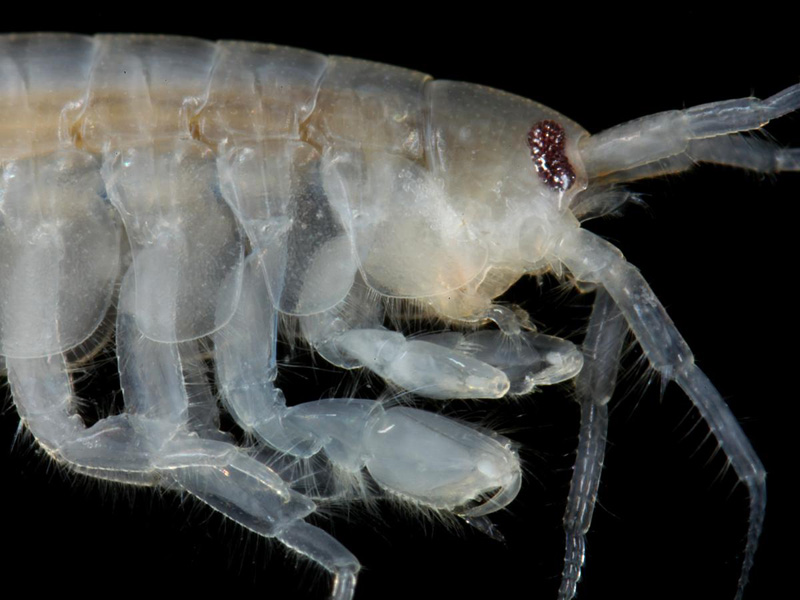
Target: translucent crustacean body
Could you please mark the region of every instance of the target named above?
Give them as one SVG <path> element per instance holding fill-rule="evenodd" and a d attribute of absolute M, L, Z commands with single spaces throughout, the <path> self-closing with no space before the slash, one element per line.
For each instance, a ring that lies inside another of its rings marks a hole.
<path fill-rule="evenodd" d="M 316 401 L 288 410 L 273 385 L 275 310 L 294 319 L 286 329 L 336 366 L 367 367 L 399 388 L 428 398 L 496 398 L 576 377 L 583 361 L 571 344 L 536 334 L 513 312 L 490 303 L 523 275 L 565 271 L 585 284 L 606 286 L 595 315 L 621 310 L 659 372 L 677 378 L 714 417 L 728 418 L 726 406 L 693 366 L 686 347 L 644 283 L 607 244 L 579 229 L 577 220 L 611 212 L 629 197 L 609 183 L 647 176 L 650 164 L 669 172 L 686 168 L 693 159 L 758 167 L 763 158 L 762 171 L 796 169 L 797 154 L 754 145 L 728 134 L 753 128 L 798 107 L 795 87 L 761 105 L 713 106 L 636 123 L 633 134 L 654 128 L 638 147 L 628 131 L 611 130 L 589 142 L 584 131 L 557 113 L 518 98 L 467 84 L 435 82 L 401 69 L 277 48 L 145 38 L 6 38 L 2 99 L 13 118 L 1 118 L 5 239 L 2 282 L 11 281 L 0 296 L 0 341 L 18 410 L 44 449 L 79 472 L 113 480 L 177 488 L 196 495 L 241 523 L 316 557 L 339 577 L 334 597 L 348 598 L 356 565 L 324 532 L 301 524 L 313 508 L 355 493 L 327 480 L 331 470 L 369 479 L 374 490 L 463 516 L 483 530 L 492 531 L 484 515 L 510 503 L 520 482 L 514 448 L 504 439 L 407 409 L 352 399 Z M 78 364 L 100 344 L 114 321 L 126 410 L 84 430 L 75 413 L 63 355 Z M 210 375 L 229 414 L 263 446 L 300 460 L 325 454 L 311 487 L 266 450 L 255 460 L 218 431 Z M 601 386 L 584 384 L 585 419 L 605 408 L 624 328 L 620 318 L 594 319 L 596 337 L 611 326 L 607 364 L 596 369 Z M 430 455 L 455 456 L 466 447 L 486 482 L 467 477 L 437 491 L 442 471 L 426 481 L 419 468 Z M 735 436 L 724 438 L 736 470 L 747 477 L 757 500 L 764 472 L 734 422 Z M 454 332 L 405 339 L 383 326 L 409 316 L 439 317 Z M 764 506 L 755 504 L 746 561 L 751 561 Z M 259 509 L 277 523 L 252 523 L 252 498 L 273 494 Z M 218 502 L 231 472 L 240 472 L 239 493 Z M 379 442 L 378 433 L 406 427 L 409 438 Z M 54 88 L 44 88 L 32 73 L 60 78 Z M 212 353 L 214 372 L 207 373 L 196 357 Z M 561 595 L 569 598 L 577 572 L 573 570 Z M 431 430 L 430 447 L 416 454 Z M 594 494 L 578 497 L 591 508 Z"/>

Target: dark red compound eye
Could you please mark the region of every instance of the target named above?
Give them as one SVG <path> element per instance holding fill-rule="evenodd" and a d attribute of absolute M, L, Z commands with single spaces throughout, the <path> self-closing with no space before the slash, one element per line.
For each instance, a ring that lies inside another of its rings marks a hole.
<path fill-rule="evenodd" d="M 533 125 L 529 132 L 527 138 L 535 168 L 539 177 L 545 184 L 554 189 L 565 191 L 571 187 L 575 180 L 575 172 L 565 153 L 566 134 L 563 127 L 557 122 L 552 120 L 543 120 Z"/>

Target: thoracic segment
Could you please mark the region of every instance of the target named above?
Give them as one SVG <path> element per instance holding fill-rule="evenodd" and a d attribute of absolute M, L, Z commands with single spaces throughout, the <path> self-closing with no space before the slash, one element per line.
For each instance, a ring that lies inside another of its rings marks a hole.
<path fill-rule="evenodd" d="M 462 83 L 438 82 L 412 71 L 274 46 L 135 36 L 0 36 L 0 350 L 19 415 L 45 451 L 77 472 L 114 481 L 181 489 L 262 536 L 275 538 L 334 574 L 333 600 L 350 600 L 359 562 L 329 534 L 302 521 L 322 501 L 337 491 L 326 487 L 334 471 L 356 479 L 369 473 L 377 490 L 435 509 L 455 512 L 487 532 L 492 528 L 484 516 L 509 504 L 520 488 L 520 462 L 509 440 L 420 410 L 355 398 L 317 400 L 289 408 L 275 383 L 279 315 L 293 316 L 297 335 L 336 366 L 369 368 L 396 387 L 428 398 L 496 398 L 569 379 L 581 368 L 581 355 L 572 343 L 528 331 L 512 312 L 490 303 L 523 273 L 518 239 L 488 246 L 482 237 L 510 227 L 490 214 L 505 201 L 496 192 L 507 176 L 518 183 L 527 123 L 558 114 L 523 99 Z M 115 343 L 125 410 L 88 425 L 79 414 L 69 360 L 75 347 L 88 346 L 116 301 Z M 428 314 L 478 324 L 494 321 L 500 330 L 413 339 L 384 327 L 400 297 L 416 299 Z M 219 429 L 219 407 L 207 371 L 213 359 L 215 390 L 237 424 L 272 458 L 295 462 L 323 452 L 330 470 L 301 484 L 250 455 Z M 518 201 L 539 193 L 544 206 L 552 194 L 530 173 Z M 479 151 L 465 152 L 464 141 L 480 140 Z"/>
<path fill-rule="evenodd" d="M 133 238 L 137 273 L 145 269 L 143 261 L 201 261 L 203 254 L 177 228 L 177 214 L 200 219 L 210 210 L 225 222 L 235 218 L 255 249 L 267 257 L 266 275 L 271 296 L 283 313 L 305 316 L 331 308 L 345 297 L 358 270 L 368 286 L 385 296 L 426 299 L 432 313 L 456 319 L 483 319 L 491 300 L 522 274 L 504 266 L 524 263 L 514 231 L 520 224 L 493 219 L 505 202 L 498 190 L 518 183 L 526 162 L 526 133 L 532 121 L 561 121 L 569 154 L 584 131 L 553 111 L 521 98 L 464 83 L 431 80 L 427 75 L 390 66 L 269 45 L 146 36 L 82 36 L 42 34 L 0 37 L 0 162 L 4 171 L 41 168 L 67 150 L 92 154 L 102 172 L 111 199 Z M 206 238 L 230 257 L 198 268 L 216 288 L 233 272 L 245 237 L 231 227 Z M 225 317 L 193 305 L 198 321 L 192 326 L 178 324 L 176 340 L 210 333 Z M 555 199 L 559 194 L 532 174 L 523 180 L 525 198 Z M 187 274 L 178 279 L 176 294 L 189 298 L 199 293 Z M 145 255 L 138 250 L 160 244 L 156 237 L 171 249 Z M 159 340 L 167 334 L 154 322 L 146 331 Z M 506 245 L 483 242 L 499 230 Z M 52 181 L 41 181 L 37 195 L 47 194 Z M 183 242 L 165 241 L 169 237 L 183 237 Z M 215 201 L 231 208 L 213 208 Z M 492 271 L 495 263 L 507 270 Z"/>
<path fill-rule="evenodd" d="M 570 379 L 588 362 L 577 383 L 582 415 L 580 446 L 565 522 L 568 546 L 560 598 L 570 600 L 577 584 L 603 456 L 607 411 L 624 332 L 630 327 L 653 368 L 687 392 L 750 494 L 750 522 L 737 595 L 741 599 L 762 527 L 766 499 L 765 470 L 746 437 L 640 273 L 609 243 L 579 227 L 578 219 L 606 214 L 629 198 L 615 183 L 686 169 L 695 159 L 768 171 L 800 169 L 800 152 L 749 144 L 738 135 L 800 108 L 800 84 L 765 99 L 744 98 L 651 115 L 588 138 L 581 128 L 550 109 L 508 94 L 464 83 L 438 82 L 413 71 L 279 47 L 144 36 L 44 35 L 0 36 L 0 354 L 20 416 L 46 452 L 81 473 L 122 482 L 176 488 L 193 495 L 259 535 L 275 538 L 333 573 L 333 600 L 351 600 L 359 562 L 333 538 L 302 520 L 321 502 L 348 493 L 327 486 L 337 473 L 364 493 L 381 492 L 460 515 L 486 533 L 494 530 L 484 515 L 510 503 L 520 486 L 520 463 L 509 441 L 437 415 L 358 398 L 327 399 L 288 407 L 276 385 L 278 323 L 289 342 L 304 341 L 331 363 L 346 369 L 368 368 L 401 391 L 436 399 L 498 397 Z M 598 290 L 583 356 L 570 342 L 534 333 L 515 311 L 491 303 L 522 276 L 551 270 Z M 116 299 L 115 341 L 125 410 L 89 425 L 78 412 L 70 361 L 98 345 L 94 335 Z M 270 459 L 259 461 L 219 428 L 219 405 L 207 372 L 212 359 L 216 388 L 228 412 Z M 413 337 L 386 328 L 387 322 L 404 326 L 417 316 L 440 318 L 446 331 Z M 322 451 L 324 467 L 293 477 L 302 460 Z M 499 329 L 475 330 L 492 321 Z"/>

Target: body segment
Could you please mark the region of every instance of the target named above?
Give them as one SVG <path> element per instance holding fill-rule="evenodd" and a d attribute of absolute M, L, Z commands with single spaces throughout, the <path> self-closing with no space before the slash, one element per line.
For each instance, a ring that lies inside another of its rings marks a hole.
<path fill-rule="evenodd" d="M 554 111 L 525 99 L 474 85 L 434 80 L 413 71 L 280 47 L 155 37 L 31 36 L 2 39 L 4 85 L 0 132 L 4 196 L 12 199 L 16 173 L 27 167 L 40 197 L 56 193 L 58 176 L 46 176 L 50 160 L 69 152 L 95 167 L 104 189 L 92 210 L 107 220 L 102 248 L 92 253 L 91 303 L 60 286 L 45 294 L 44 281 L 56 281 L 72 268 L 62 233 L 78 212 L 56 202 L 38 225 L 53 243 L 30 241 L 36 249 L 21 251 L 7 216 L 0 226 L 13 292 L 0 299 L 0 342 L 18 411 L 46 451 L 78 472 L 113 480 L 182 489 L 253 531 L 318 562 L 334 575 L 333 598 L 351 598 L 359 563 L 328 534 L 302 520 L 319 506 L 372 494 L 403 498 L 429 508 L 453 512 L 486 533 L 495 531 L 485 515 L 508 505 L 519 490 L 520 468 L 514 445 L 503 438 L 412 409 L 356 398 L 317 400 L 289 408 L 276 385 L 279 330 L 294 344 L 308 344 L 326 360 L 344 369 L 369 369 L 394 386 L 422 398 L 496 398 L 575 378 L 585 363 L 591 343 L 618 345 L 627 325 L 605 342 L 602 333 L 581 351 L 569 342 L 537 333 L 514 310 L 493 301 L 522 276 L 554 273 L 609 290 L 610 312 L 619 308 L 656 369 L 679 382 L 703 412 L 752 494 L 751 526 L 739 595 L 744 587 L 763 518 L 763 468 L 654 296 L 613 248 L 580 228 L 578 219 L 602 215 L 625 201 L 610 182 L 649 175 L 632 162 L 613 131 L 597 142 L 615 148 L 600 159 L 586 131 Z M 82 429 L 63 352 L 92 343 L 117 281 L 116 346 L 126 410 Z M 717 123 L 715 108 L 658 117 L 688 123 L 659 154 L 673 171 L 692 147 L 718 162 L 732 162 L 730 153 L 713 153 L 697 141 L 755 128 L 796 108 L 798 92 L 792 88 L 764 102 L 747 99 L 737 106 L 754 119 Z M 606 366 L 577 380 L 585 421 L 611 398 L 615 379 Z M 219 430 L 219 409 L 213 392 L 267 458 L 254 459 Z M 438 319 L 451 330 L 416 339 L 385 327 L 411 316 Z M 322 471 L 301 481 L 277 457 L 312 458 L 323 461 Z M 568 549 L 562 598 L 571 598 L 582 560 Z M 62 83 L 48 57 L 55 47 L 72 59 L 69 83 Z M 797 169 L 797 153 L 775 153 L 777 169 Z M 425 446 L 453 460 L 425 465 Z M 404 432 L 387 445 L 374 436 L 395 428 Z M 210 345 L 214 371 L 202 368 L 203 343 Z M 55 270 L 46 277 L 27 276 L 39 262 Z M 581 443 L 598 468 L 603 453 Z M 583 496 L 590 517 L 595 491 Z"/>

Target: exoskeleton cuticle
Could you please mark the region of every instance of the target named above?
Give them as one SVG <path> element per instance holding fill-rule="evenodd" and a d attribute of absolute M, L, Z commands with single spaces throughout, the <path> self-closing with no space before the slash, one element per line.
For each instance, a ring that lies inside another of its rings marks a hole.
<path fill-rule="evenodd" d="M 363 450 L 365 441 L 351 431 L 360 410 L 333 402 L 340 412 L 327 425 L 318 425 L 311 405 L 302 410 L 287 408 L 272 381 L 277 356 L 273 341 L 279 312 L 296 318 L 302 335 L 324 359 L 348 368 L 360 363 L 398 387 L 431 398 L 495 398 L 566 380 L 579 373 L 581 357 L 573 345 L 522 329 L 509 357 L 508 332 L 490 328 L 482 336 L 458 324 L 485 321 L 493 308 L 491 300 L 519 276 L 553 269 L 608 288 L 615 303 L 625 306 L 626 283 L 614 288 L 606 270 L 620 257 L 611 250 L 602 263 L 583 263 L 578 249 L 596 242 L 598 256 L 608 249 L 602 242 L 578 232 L 576 222 L 561 212 L 571 203 L 532 167 L 530 152 L 511 151 L 511 161 L 496 159 L 511 146 L 506 140 L 542 121 L 537 110 L 563 123 L 570 143 L 583 135 L 571 122 L 541 106 L 525 105 L 537 115 L 507 118 L 518 98 L 448 83 L 423 96 L 454 102 L 455 111 L 437 114 L 435 101 L 427 118 L 453 118 L 454 140 L 488 149 L 473 163 L 452 158 L 460 151 L 443 137 L 423 139 L 405 135 L 396 102 L 383 105 L 367 84 L 352 98 L 329 64 L 308 79 L 332 85 L 328 115 L 314 124 L 314 112 L 324 116 L 325 94 L 317 95 L 308 114 L 287 121 L 262 112 L 263 124 L 243 132 L 220 117 L 203 121 L 203 111 L 221 110 L 230 97 L 201 103 L 191 132 L 153 143 L 142 131 L 170 132 L 158 118 L 116 132 L 116 115 L 103 113 L 89 93 L 81 124 L 83 151 L 98 142 L 102 179 L 133 248 L 133 283 L 122 284 L 117 331 L 125 321 L 131 350 L 122 357 L 123 390 L 175 389 L 169 407 L 144 396 L 126 401 L 127 423 L 108 435 L 110 440 L 126 427 L 149 449 L 120 467 L 124 471 L 172 470 L 175 485 L 219 507 L 215 478 L 204 473 L 234 467 L 248 485 L 262 485 L 285 500 L 291 493 L 261 467 L 230 449 L 226 436 L 215 437 L 217 400 L 208 393 L 188 394 L 187 382 L 206 387 L 209 374 L 192 369 L 192 340 L 211 336 L 217 357 L 232 347 L 231 361 L 218 361 L 212 376 L 226 410 L 261 443 L 302 459 L 321 450 L 339 467 L 362 473 L 375 450 Z M 7 309 L 3 341 L 16 398 L 24 397 L 25 373 L 44 374 L 40 367 L 26 371 L 18 364 L 63 352 L 78 343 L 81 331 L 43 335 L 43 341 L 23 340 L 13 327 L 26 321 Z M 382 297 L 419 299 L 426 313 L 453 324 L 453 331 L 426 338 L 409 338 L 384 328 Z M 282 526 L 262 531 L 338 570 L 341 558 L 314 555 L 321 543 Z M 260 336 L 250 312 L 237 330 L 234 324 L 243 305 L 241 290 L 248 271 L 260 274 L 264 288 L 246 309 L 262 316 Z M 39 441 L 54 435 L 54 453 L 67 461 L 88 460 L 44 419 Z M 467 498 L 419 492 L 414 499 L 441 509 L 461 507 Z M 351 112 L 368 114 L 372 124 L 397 123 L 402 135 L 394 138 L 379 127 L 360 129 Z M 463 127 L 453 115 L 459 107 L 472 114 L 483 110 L 484 97 L 493 99 L 485 114 Z M 657 345 L 646 350 L 665 376 L 674 375 L 671 355 L 658 356 Z M 224 153 L 208 147 L 215 127 L 228 128 Z M 531 232 L 538 228 L 553 238 L 531 255 Z M 339 59 L 343 81 L 368 64 Z M 430 168 L 447 171 L 450 178 L 432 177 L 419 166 L 424 155 Z M 661 313 L 656 309 L 636 333 L 642 338 Z M 183 260 L 206 254 L 215 258 L 186 269 Z M 294 520 L 312 507 L 297 497 L 297 512 L 285 517 Z M 411 79 L 417 90 L 429 83 L 413 74 L 390 71 Z M 57 367 L 47 372 L 51 386 L 63 386 Z M 163 369 L 159 388 L 147 377 L 157 365 Z M 37 172 L 36 159 L 16 158 L 3 163 L 25 164 Z M 170 182 L 148 196 L 143 190 L 149 182 Z M 569 161 L 581 171 L 580 152 L 572 146 Z M 31 322 L 43 323 L 47 310 L 28 312 Z M 21 307 L 24 288 L 4 304 Z M 178 443 L 174 433 L 187 427 L 192 435 Z M 304 136 L 279 133 L 302 124 Z M 308 135 L 319 135 L 326 143 L 305 144 Z M 355 293 L 348 276 L 368 291 Z M 114 123 L 110 137 L 101 132 L 103 124 Z M 457 355 L 462 363 L 452 371 L 446 369 Z M 177 199 L 192 189 L 190 205 Z M 470 489 L 477 494 L 491 488 L 481 484 Z M 95 82 L 101 69 L 92 68 L 89 81 Z M 486 245 L 480 235 L 503 242 Z M 84 464 L 77 470 L 109 469 Z M 344 573 L 355 572 L 355 563 L 342 567 Z M 354 140 L 341 132 L 359 131 Z M 509 138 L 497 123 L 509 125 Z M 683 341 L 669 333 L 677 348 Z M 515 210 L 497 219 L 509 205 Z M 499 477 L 496 465 L 486 472 Z M 405 98 L 403 89 L 390 99 Z"/>

